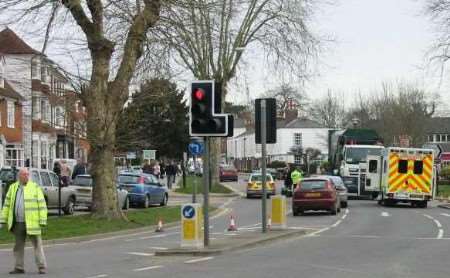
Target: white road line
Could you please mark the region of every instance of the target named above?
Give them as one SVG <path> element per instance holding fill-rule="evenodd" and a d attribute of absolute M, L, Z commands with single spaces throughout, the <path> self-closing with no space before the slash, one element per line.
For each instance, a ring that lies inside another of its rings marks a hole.
<path fill-rule="evenodd" d="M 450 217 L 450 214 L 445 213 L 441 213 L 440 215 L 448 217 Z"/>
<path fill-rule="evenodd" d="M 439 228 L 437 237 L 435 238 L 439 239 L 442 239 L 444 235 L 444 229 L 443 231 L 442 226 L 440 222 L 436 219 L 429 215 L 425 214 L 422 215 L 424 216 L 432 220 L 433 220 L 437 227 L 438 228 Z"/>
<path fill-rule="evenodd" d="M 158 250 L 168 250 L 168 248 L 164 247 L 152 247 L 154 246 L 150 247 L 151 249 Z"/>
<path fill-rule="evenodd" d="M 141 237 L 138 239 L 142 240 L 149 239 L 158 238 L 162 238 L 172 235 L 179 234 L 179 232 L 172 232 L 174 233 L 170 233 L 164 234 L 156 235 L 145 237 Z"/>
<path fill-rule="evenodd" d="M 213 257 L 206 257 L 202 258 L 196 259 L 186 261 L 183 263 L 187 264 L 191 264 L 201 262 L 211 260 L 215 258 Z"/>
<path fill-rule="evenodd" d="M 342 220 L 344 220 L 347 216 L 347 214 L 345 214 L 342 216 Z"/>
<path fill-rule="evenodd" d="M 100 274 L 100 275 L 85 277 L 88 278 L 99 278 L 108 277 L 108 275 L 106 274 Z"/>
<path fill-rule="evenodd" d="M 331 228 L 328 227 L 321 229 L 317 231 L 307 235 L 305 236 L 312 237 L 310 236 L 315 236 L 330 229 Z"/>
<path fill-rule="evenodd" d="M 387 212 L 383 211 L 381 214 L 381 216 L 385 217 L 389 217 L 391 215 Z"/>
<path fill-rule="evenodd" d="M 330 226 L 333 227 L 337 227 L 340 223 L 341 225 L 342 220 L 339 220 L 332 225 Z"/>
<path fill-rule="evenodd" d="M 442 226 L 440 222 L 438 220 L 434 219 L 434 221 L 436 225 L 438 228 L 442 228 Z"/>
<path fill-rule="evenodd" d="M 154 253 L 150 253 L 136 252 L 128 252 L 125 254 L 140 256 L 145 256 L 147 257 L 156 255 Z"/>
<path fill-rule="evenodd" d="M 159 269 L 165 267 L 161 265 L 156 265 L 158 266 L 153 266 L 140 268 L 132 270 L 135 272 L 139 272 L 148 270 Z"/>
<path fill-rule="evenodd" d="M 444 234 L 444 230 L 443 229 L 439 229 L 439 232 L 437 237 L 438 239 L 442 239 Z"/>

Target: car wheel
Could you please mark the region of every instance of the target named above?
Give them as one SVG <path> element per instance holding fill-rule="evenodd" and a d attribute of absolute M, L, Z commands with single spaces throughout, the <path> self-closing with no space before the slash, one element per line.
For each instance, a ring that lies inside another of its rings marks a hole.
<path fill-rule="evenodd" d="M 72 215 L 74 214 L 75 204 L 75 199 L 72 197 L 70 197 L 66 205 L 63 209 L 63 212 L 67 215 Z"/>
<path fill-rule="evenodd" d="M 246 196 L 247 199 L 250 199 L 251 197 L 251 195 L 247 193 Z"/>
<path fill-rule="evenodd" d="M 348 205 L 347 201 L 343 202 L 341 204 L 342 209 L 343 208 L 347 208 L 348 206 Z"/>
<path fill-rule="evenodd" d="M 427 208 L 427 201 L 422 201 L 417 204 L 419 208 Z"/>
<path fill-rule="evenodd" d="M 168 196 L 169 195 L 165 194 L 163 199 L 161 203 L 160 202 L 160 206 L 166 206 L 168 202 Z"/>
<path fill-rule="evenodd" d="M 128 197 L 126 197 L 123 207 L 123 210 L 128 210 L 130 207 L 130 202 Z"/>
<path fill-rule="evenodd" d="M 150 200 L 149 195 L 146 195 L 145 198 L 143 205 L 144 208 L 149 208 L 150 204 Z"/>
<path fill-rule="evenodd" d="M 336 203 L 333 208 L 331 210 L 331 215 L 337 215 L 338 210 L 337 205 Z"/>
<path fill-rule="evenodd" d="M 294 208 L 292 209 L 293 215 L 294 216 L 299 216 L 300 215 L 299 210 L 298 210 Z"/>

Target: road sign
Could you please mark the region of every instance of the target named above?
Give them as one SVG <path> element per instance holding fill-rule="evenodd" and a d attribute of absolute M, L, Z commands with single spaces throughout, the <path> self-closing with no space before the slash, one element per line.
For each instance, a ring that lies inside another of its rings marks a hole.
<path fill-rule="evenodd" d="M 203 154 L 204 149 L 204 145 L 200 142 L 193 142 L 189 144 L 188 148 L 191 155 L 195 155 L 197 156 Z"/>
<path fill-rule="evenodd" d="M 156 158 L 156 150 L 143 150 L 143 159 L 146 160 L 155 160 Z"/>
<path fill-rule="evenodd" d="M 193 218 L 195 215 L 195 208 L 190 205 L 187 205 L 183 207 L 183 217 L 189 219 Z"/>
<path fill-rule="evenodd" d="M 182 222 L 181 231 L 181 247 L 191 247 L 200 248 L 204 247 L 202 234 L 202 206 L 199 204 L 184 204 L 181 209 L 181 218 Z"/>
<path fill-rule="evenodd" d="M 126 156 L 126 158 L 130 160 L 135 159 L 136 159 L 136 153 L 134 152 L 128 152 Z"/>

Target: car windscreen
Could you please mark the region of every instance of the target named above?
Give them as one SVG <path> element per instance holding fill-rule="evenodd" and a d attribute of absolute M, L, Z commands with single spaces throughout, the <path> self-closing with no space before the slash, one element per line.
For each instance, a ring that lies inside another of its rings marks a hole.
<path fill-rule="evenodd" d="M 323 180 L 305 180 L 300 182 L 300 189 L 303 190 L 308 190 L 321 189 L 325 189 L 326 187 L 327 181 Z"/>
<path fill-rule="evenodd" d="M 262 182 L 262 175 L 252 175 L 250 181 L 253 182 Z M 272 177 L 269 175 L 267 175 L 266 180 L 268 181 L 272 181 Z"/>
<path fill-rule="evenodd" d="M 73 184 L 79 186 L 84 186 L 88 187 L 92 186 L 92 178 L 90 177 L 86 177 L 78 176 L 73 180 Z"/>
<path fill-rule="evenodd" d="M 381 155 L 382 148 L 348 148 L 346 151 L 346 162 L 350 164 L 358 164 L 361 162 L 366 162 L 368 154 L 369 155 Z"/>
<path fill-rule="evenodd" d="M 14 179 L 13 175 L 13 171 L 10 169 L 2 169 L 0 172 L 0 180 L 2 181 L 6 181 Z"/>
<path fill-rule="evenodd" d="M 139 183 L 140 177 L 141 176 L 129 175 L 120 175 L 118 179 L 120 184 L 135 184 Z"/>

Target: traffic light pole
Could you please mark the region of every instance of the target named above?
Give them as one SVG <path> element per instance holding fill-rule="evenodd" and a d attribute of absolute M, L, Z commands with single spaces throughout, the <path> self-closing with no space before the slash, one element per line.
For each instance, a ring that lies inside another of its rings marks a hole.
<path fill-rule="evenodd" d="M 210 137 L 205 137 L 204 142 L 205 140 L 205 145 L 204 166 L 203 173 L 204 177 L 203 198 L 204 223 L 204 246 L 207 247 L 209 246 L 209 199 L 210 177 L 210 166 L 211 168 L 210 161 Z"/>
<path fill-rule="evenodd" d="M 261 102 L 261 131 L 262 163 L 261 167 L 262 181 L 262 217 L 262 232 L 265 233 L 267 232 L 267 217 L 266 212 L 267 214 L 266 205 L 267 201 L 266 178 L 266 123 L 267 119 L 266 118 L 266 101 L 263 99 Z"/>

